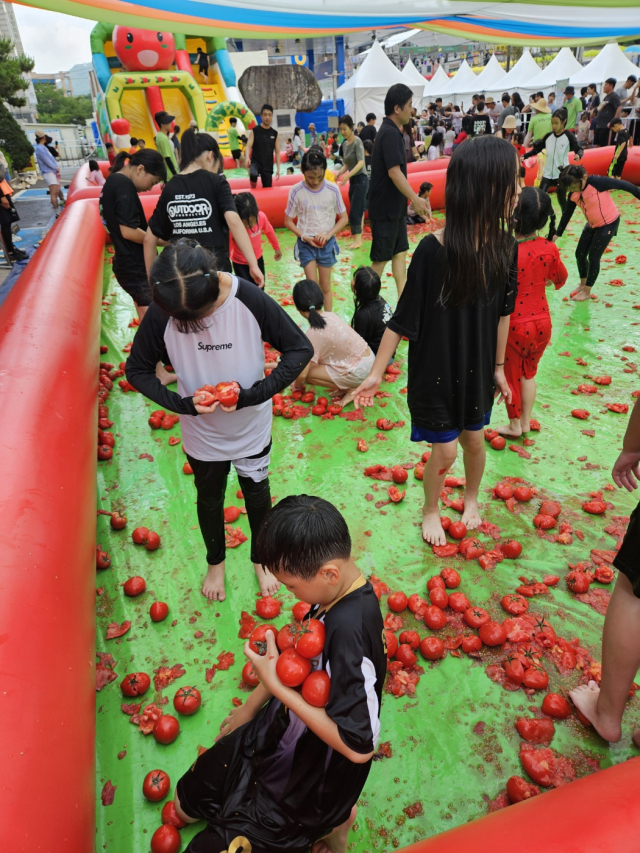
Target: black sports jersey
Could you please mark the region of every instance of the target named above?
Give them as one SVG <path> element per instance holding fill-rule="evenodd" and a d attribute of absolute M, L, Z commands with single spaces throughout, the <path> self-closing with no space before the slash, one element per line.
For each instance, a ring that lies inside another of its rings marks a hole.
<path fill-rule="evenodd" d="M 386 324 L 391 318 L 393 314 L 388 303 L 379 295 L 378 297 L 355 311 L 351 323 L 353 328 L 367 343 L 373 352 L 377 354 L 382 337 L 386 328 Z"/>
<path fill-rule="evenodd" d="M 120 173 L 114 173 L 107 178 L 103 186 L 99 202 L 100 215 L 113 243 L 115 251 L 113 262 L 113 271 L 119 283 L 137 283 L 148 281 L 144 259 L 143 245 L 126 239 L 122 236 L 120 225 L 146 231 L 147 223 L 142 205 L 134 184 L 127 176 Z"/>
<path fill-rule="evenodd" d="M 273 168 L 275 145 L 279 133 L 272 127 L 266 129 L 261 125 L 257 125 L 253 130 L 253 146 L 251 150 L 251 161 L 266 171 Z"/>

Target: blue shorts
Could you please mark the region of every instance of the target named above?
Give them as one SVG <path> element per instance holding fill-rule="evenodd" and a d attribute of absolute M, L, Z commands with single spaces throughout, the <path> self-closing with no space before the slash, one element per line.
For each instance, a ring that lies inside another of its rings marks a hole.
<path fill-rule="evenodd" d="M 315 261 L 319 267 L 331 267 L 336 264 L 340 249 L 334 236 L 323 247 L 317 247 L 299 239 L 296 242 L 294 250 L 294 256 L 303 268 L 313 261 Z"/>
<path fill-rule="evenodd" d="M 461 430 L 456 429 L 440 430 L 432 430 L 416 426 L 412 424 L 411 433 L 411 441 L 417 442 L 424 441 L 432 444 L 439 443 L 447 443 L 455 440 L 461 435 Z M 490 409 L 485 415 L 482 423 L 466 426 L 464 429 L 468 431 L 478 431 L 482 429 L 490 423 L 492 410 Z"/>

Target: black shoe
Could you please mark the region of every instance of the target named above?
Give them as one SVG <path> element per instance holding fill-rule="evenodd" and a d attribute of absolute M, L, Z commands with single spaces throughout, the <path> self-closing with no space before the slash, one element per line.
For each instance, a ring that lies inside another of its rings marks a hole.
<path fill-rule="evenodd" d="M 9 258 L 14 261 L 20 261 L 28 258 L 28 254 L 20 249 L 14 248 L 13 252 L 9 252 Z"/>

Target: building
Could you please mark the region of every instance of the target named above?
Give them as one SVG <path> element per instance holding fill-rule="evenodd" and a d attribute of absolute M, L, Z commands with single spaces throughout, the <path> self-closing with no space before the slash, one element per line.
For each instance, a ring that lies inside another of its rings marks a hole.
<path fill-rule="evenodd" d="M 53 85 L 63 91 L 65 95 L 70 97 L 87 96 L 95 98 L 99 90 L 96 76 L 92 63 L 75 64 L 69 71 L 62 71 L 55 73 L 31 73 L 32 81 Z"/>
<path fill-rule="evenodd" d="M 11 55 L 17 57 L 25 54 L 12 3 L 6 2 L 0 2 L 0 37 L 10 39 L 14 45 Z M 18 118 L 28 121 L 34 121 L 37 113 L 37 101 L 33 85 L 30 81 L 28 88 L 22 93 L 28 102 L 24 107 L 9 107 L 10 111 Z"/>

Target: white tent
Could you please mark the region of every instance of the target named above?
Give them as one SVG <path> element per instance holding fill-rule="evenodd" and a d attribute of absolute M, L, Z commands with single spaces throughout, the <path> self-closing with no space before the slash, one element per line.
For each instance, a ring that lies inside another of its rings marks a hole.
<path fill-rule="evenodd" d="M 403 75 L 407 78 L 405 82 L 409 86 L 413 88 L 417 85 L 422 91 L 420 98 L 415 98 L 413 104 L 419 112 L 421 111 L 423 104 L 424 87 L 426 82 L 425 78 L 416 67 L 411 59 L 410 59 L 402 70 Z"/>
<path fill-rule="evenodd" d="M 531 80 L 529 88 L 535 91 L 555 91 L 557 81 L 569 79 L 583 69 L 581 65 L 568 47 L 563 47 L 547 67 Z"/>
<path fill-rule="evenodd" d="M 354 122 L 365 121 L 367 114 L 371 112 L 378 116 L 378 125 L 384 115 L 384 99 L 389 88 L 396 83 L 403 83 L 414 91 L 414 106 L 420 109 L 422 104 L 424 87 L 424 81 L 411 81 L 388 58 L 380 44 L 376 41 L 355 75 L 337 89 L 337 96 L 344 99 L 346 112 L 353 118 Z"/>
<path fill-rule="evenodd" d="M 423 94 L 426 101 L 433 93 L 436 97 L 442 89 L 449 85 L 451 79 L 447 74 L 442 66 L 440 64 L 429 82 L 427 81 Z"/>
<path fill-rule="evenodd" d="M 494 53 L 485 67 L 475 80 L 475 85 L 467 90 L 470 95 L 476 92 L 480 94 L 493 91 L 496 85 L 500 83 L 507 74 L 498 61 Z"/>
<path fill-rule="evenodd" d="M 512 93 L 516 91 L 523 92 L 531 92 L 536 90 L 531 88 L 531 82 L 540 72 L 540 66 L 536 63 L 531 54 L 529 48 L 524 48 L 522 55 L 518 61 L 503 78 L 499 80 L 499 88 L 485 90 L 497 97 L 505 92 Z"/>
<path fill-rule="evenodd" d="M 571 76 L 571 84 L 578 86 L 584 86 L 594 83 L 598 86 L 610 77 L 616 78 L 618 88 L 625 82 L 629 75 L 638 76 L 638 68 L 624 54 L 617 43 L 609 43 L 584 67 Z"/>
<path fill-rule="evenodd" d="M 449 100 L 455 100 L 458 95 L 470 92 L 475 93 L 476 89 L 474 87 L 478 79 L 476 75 L 468 64 L 464 59 L 454 77 L 449 80 L 446 85 L 438 90 L 432 86 L 430 90 L 430 96 L 440 96 Z"/>

